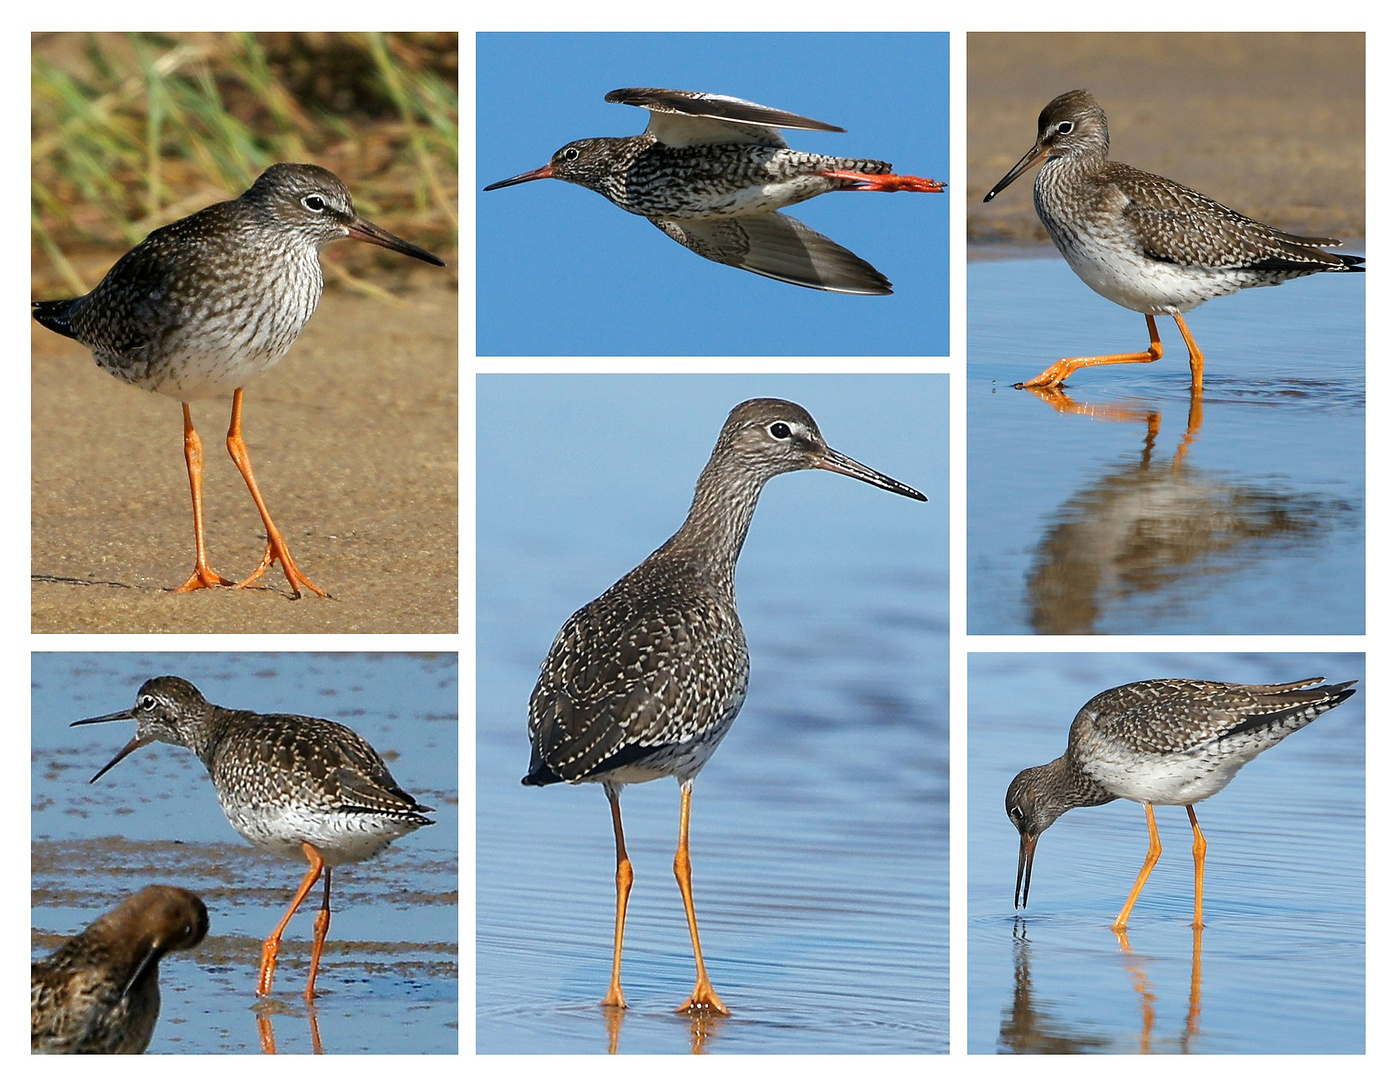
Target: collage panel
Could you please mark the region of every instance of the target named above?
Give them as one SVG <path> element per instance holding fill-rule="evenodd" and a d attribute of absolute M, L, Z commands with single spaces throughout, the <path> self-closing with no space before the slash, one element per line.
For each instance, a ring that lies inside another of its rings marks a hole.
<path fill-rule="evenodd" d="M 968 34 L 967 227 L 968 632 L 974 634 L 1363 634 L 1365 627 L 1365 276 L 1365 39 L 1363 34 L 1125 34 Z"/>
<path fill-rule="evenodd" d="M 37 633 L 454 633 L 458 630 L 457 34 L 41 33 L 32 38 L 31 631 Z"/>
<path fill-rule="evenodd" d="M 458 667 L 456 654 L 36 652 L 32 656 L 31 743 L 32 1050 L 40 1053 L 234 1053 L 456 1053 L 458 1046 Z M 296 920 L 286 906 L 295 896 L 305 896 Z"/>
<path fill-rule="evenodd" d="M 666 375 L 477 376 L 477 1052 L 482 1053 L 946 1053 L 948 1046 L 948 379 L 944 376 Z M 695 957 L 673 871 L 680 802 L 668 780 L 693 780 L 690 865 L 709 1005 L 675 1015 L 696 980 Z M 619 855 L 608 809 L 608 782 L 615 785 L 631 877 L 619 978 L 611 990 Z"/>
<path fill-rule="evenodd" d="M 752 33 L 487 33 L 477 35 L 477 238 L 476 349 L 478 355 L 663 356 L 946 356 L 949 349 L 948 34 Z M 858 78 L 812 78 L 809 72 L 858 71 Z"/>
<path fill-rule="evenodd" d="M 968 801 L 967 1048 L 970 1053 L 1185 1053 L 1352 1054 L 1365 1052 L 1366 981 L 1365 658 L 1361 653 L 971 653 L 968 665 Z M 1164 852 L 1143 866 L 1155 828 Z"/>

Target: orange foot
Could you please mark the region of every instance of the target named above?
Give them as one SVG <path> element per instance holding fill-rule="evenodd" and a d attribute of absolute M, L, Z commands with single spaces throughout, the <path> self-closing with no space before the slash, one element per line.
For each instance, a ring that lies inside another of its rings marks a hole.
<path fill-rule="evenodd" d="M 195 568 L 189 579 L 182 585 L 171 590 L 175 593 L 185 593 L 204 588 L 211 588 L 223 586 L 235 586 L 235 582 L 224 578 L 215 572 L 203 561 L 197 563 Z"/>
<path fill-rule="evenodd" d="M 279 949 L 279 942 L 272 937 L 264 941 L 262 948 L 262 955 L 256 994 L 260 997 L 270 995 Z"/>
<path fill-rule="evenodd" d="M 904 191 L 928 193 L 944 192 L 946 188 L 946 183 L 920 177 L 889 174 L 870 174 L 844 170 L 828 170 L 819 174 L 829 178 L 850 181 L 854 186 L 848 190 L 857 190 L 891 192 Z"/>
<path fill-rule="evenodd" d="M 619 985 L 613 985 L 599 1004 L 604 1007 L 612 1007 L 618 1009 L 627 1009 L 627 1004 Z"/>
<path fill-rule="evenodd" d="M 1061 386 L 1068 376 L 1082 365 L 1075 365 L 1071 359 L 1062 359 L 1051 365 L 1037 376 L 1030 380 L 1014 384 L 1014 388 L 1019 389 L 1036 390 L 1040 389 L 1053 390 Z"/>
<path fill-rule="evenodd" d="M 694 990 L 687 1001 L 675 1011 L 678 1013 L 730 1015 L 730 1011 L 723 1003 L 706 977 L 701 977 L 697 982 Z"/>
<path fill-rule="evenodd" d="M 282 539 L 278 537 L 274 540 L 269 540 L 260 564 L 251 575 L 237 584 L 237 588 L 246 588 L 258 580 L 270 567 L 274 562 L 279 562 L 292 589 L 294 599 L 300 597 L 300 587 L 303 586 L 322 598 L 329 598 L 329 593 L 314 584 L 299 571 L 289 550 Z"/>

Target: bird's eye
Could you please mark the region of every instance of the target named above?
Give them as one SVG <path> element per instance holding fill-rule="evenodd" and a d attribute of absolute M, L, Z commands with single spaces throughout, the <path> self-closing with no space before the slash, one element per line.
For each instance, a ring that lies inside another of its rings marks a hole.
<path fill-rule="evenodd" d="M 1023 811 L 1017 806 L 1010 809 L 1009 814 L 1012 821 L 1016 823 L 1020 822 L 1024 816 Z"/>
<path fill-rule="evenodd" d="M 780 440 L 785 440 L 791 438 L 791 429 L 785 422 L 774 422 L 769 427 L 769 432 L 773 438 Z"/>
<path fill-rule="evenodd" d="M 147 711 L 154 710 L 156 703 L 156 699 L 150 695 L 143 695 L 140 699 L 138 704 L 140 709 Z"/>
<path fill-rule="evenodd" d="M 576 161 L 579 157 L 579 152 L 577 148 L 573 147 L 567 147 L 563 152 L 563 158 L 567 161 Z"/>
<path fill-rule="evenodd" d="M 1055 129 L 1059 135 L 1066 135 L 1071 133 L 1074 129 L 1075 125 L 1073 121 L 1064 120 L 1058 123 Z"/>
<path fill-rule="evenodd" d="M 316 194 L 306 195 L 301 201 L 304 207 L 309 210 L 316 213 L 322 212 L 326 209 L 327 205 L 323 197 Z"/>

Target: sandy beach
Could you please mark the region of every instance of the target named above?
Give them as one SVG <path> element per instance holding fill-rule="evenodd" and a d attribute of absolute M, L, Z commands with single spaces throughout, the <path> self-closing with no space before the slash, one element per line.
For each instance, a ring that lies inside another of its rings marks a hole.
<path fill-rule="evenodd" d="M 32 630 L 36 633 L 456 633 L 458 621 L 457 291 L 425 268 L 386 282 L 396 298 L 392 303 L 333 287 L 287 357 L 245 392 L 244 433 L 263 494 L 303 573 L 334 597 L 326 601 L 308 593 L 294 602 L 284 576 L 275 566 L 254 587 L 171 594 L 193 569 L 194 552 L 179 403 L 122 384 L 98 368 L 87 350 L 36 325 L 32 329 Z M 209 400 L 192 406 L 205 457 L 205 517 L 211 566 L 225 577 L 241 580 L 257 566 L 265 543 L 260 518 L 224 446 L 230 402 Z"/>

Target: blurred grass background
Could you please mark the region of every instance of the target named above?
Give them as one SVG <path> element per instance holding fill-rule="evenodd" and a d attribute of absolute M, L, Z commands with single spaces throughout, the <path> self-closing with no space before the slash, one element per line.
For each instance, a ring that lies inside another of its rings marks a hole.
<path fill-rule="evenodd" d="M 347 183 L 363 216 L 454 263 L 457 254 L 458 44 L 456 33 L 312 33 L 249 34 L 110 34 L 40 33 L 32 36 L 32 287 L 36 296 L 85 293 L 114 261 L 156 227 L 242 193 L 267 166 L 278 161 L 312 162 L 330 169 Z M 360 275 L 375 265 L 408 274 L 416 265 L 366 244 L 335 244 L 322 253 L 327 279 L 377 293 Z"/>

